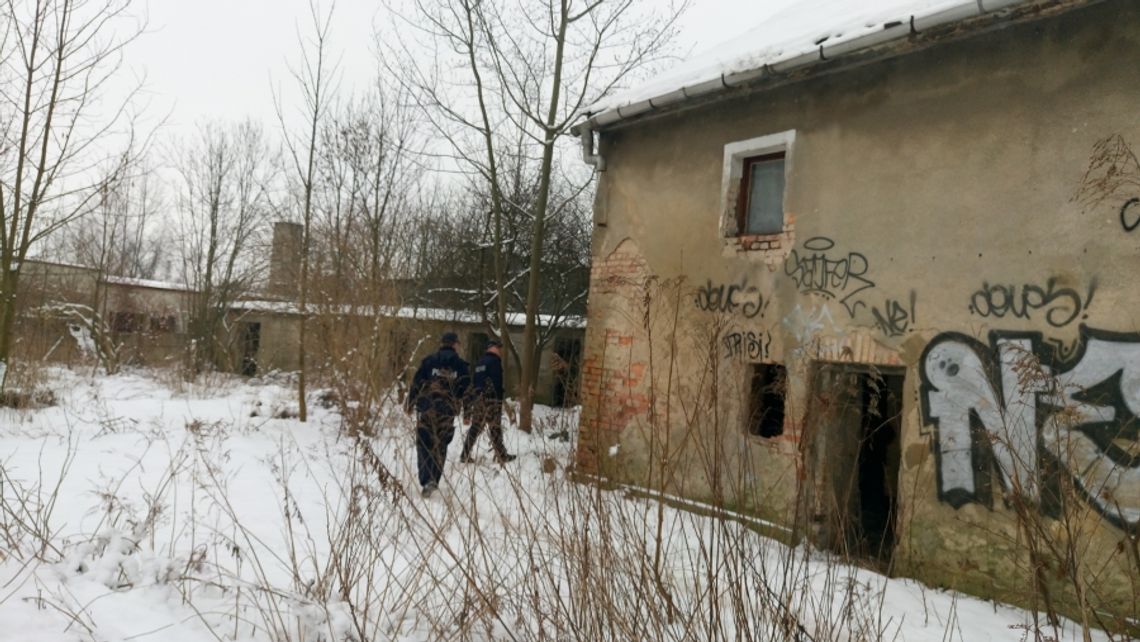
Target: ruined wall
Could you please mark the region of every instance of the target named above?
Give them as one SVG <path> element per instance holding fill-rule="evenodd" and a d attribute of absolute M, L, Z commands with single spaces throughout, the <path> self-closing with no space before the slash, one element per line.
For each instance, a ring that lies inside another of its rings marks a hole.
<path fill-rule="evenodd" d="M 808 529 L 820 510 L 813 466 L 819 415 L 830 412 L 836 395 L 812 387 L 812 372 L 823 362 L 905 370 L 895 568 L 930 581 L 1026 603 L 1027 578 L 1040 561 L 1026 558 L 1025 521 L 1038 519 L 1040 541 L 1079 551 L 1080 570 L 1094 594 L 1075 597 L 1062 581 L 1050 599 L 1084 600 L 1102 611 L 1134 612 L 1137 590 L 1136 529 L 1140 523 L 1140 453 L 1136 444 L 1140 394 L 1140 300 L 1135 296 L 1140 244 L 1140 88 L 1135 71 L 1140 55 L 1140 6 L 1112 0 L 1065 14 L 997 30 L 901 57 L 632 124 L 602 134 L 608 167 L 599 184 L 583 390 L 584 404 L 579 460 L 582 468 L 704 499 L 718 499 Z M 796 131 L 785 196 L 785 229 L 770 237 L 726 238 L 723 231 L 725 145 L 786 130 Z M 749 364 L 783 364 L 788 370 L 784 434 L 768 439 L 744 432 Z"/>
<path fill-rule="evenodd" d="M 119 365 L 164 366 L 181 357 L 185 348 L 185 311 L 189 304 L 188 293 L 179 289 L 146 285 L 108 282 L 95 269 L 72 265 L 29 260 L 24 266 L 20 282 L 19 319 L 16 334 L 20 357 L 31 360 L 46 359 L 59 363 L 75 364 L 94 360 L 95 343 L 102 341 L 104 351 L 113 351 Z"/>
<path fill-rule="evenodd" d="M 113 339 L 119 346 L 120 361 L 125 364 L 159 367 L 170 365 L 184 357 L 186 348 L 186 310 L 190 307 L 192 294 L 181 290 L 146 287 L 120 284 L 105 284 L 104 289 L 103 313 L 112 332 Z"/>

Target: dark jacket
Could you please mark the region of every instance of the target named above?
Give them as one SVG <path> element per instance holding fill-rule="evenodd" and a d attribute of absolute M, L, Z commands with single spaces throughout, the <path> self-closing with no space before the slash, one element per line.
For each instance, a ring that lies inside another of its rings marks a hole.
<path fill-rule="evenodd" d="M 451 346 L 443 346 L 436 352 L 425 357 L 416 372 L 405 402 L 405 407 L 422 413 L 432 410 L 439 415 L 455 417 L 466 407 L 470 389 L 470 377 L 468 365 Z"/>
<path fill-rule="evenodd" d="M 503 370 L 500 356 L 487 351 L 477 363 L 474 370 L 474 392 L 475 398 L 491 401 L 501 401 L 504 397 Z"/>

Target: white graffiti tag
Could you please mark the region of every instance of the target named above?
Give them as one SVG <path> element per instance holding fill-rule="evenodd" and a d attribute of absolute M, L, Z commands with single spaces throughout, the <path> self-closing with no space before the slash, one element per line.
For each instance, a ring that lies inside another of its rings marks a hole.
<path fill-rule="evenodd" d="M 1039 503 L 1043 492 L 1042 461 L 1049 459 L 1068 473 L 1087 501 L 1109 520 L 1121 527 L 1140 526 L 1140 457 L 1136 453 L 1138 415 L 1140 411 L 1140 336 L 1121 335 L 1082 328 L 1082 350 L 1071 367 L 1054 369 L 1052 348 L 1043 344 L 1039 334 L 993 334 L 990 347 L 956 332 L 940 335 L 927 348 L 922 361 L 923 409 L 926 421 L 936 425 L 940 499 L 956 507 L 972 501 L 988 503 L 985 455 L 990 452 L 1005 489 Z"/>
<path fill-rule="evenodd" d="M 841 334 L 840 328 L 834 320 L 826 304 L 807 312 L 798 303 L 791 313 L 783 319 L 783 323 L 798 344 L 794 351 L 798 357 L 812 350 L 818 350 L 817 339 L 824 334 Z"/>

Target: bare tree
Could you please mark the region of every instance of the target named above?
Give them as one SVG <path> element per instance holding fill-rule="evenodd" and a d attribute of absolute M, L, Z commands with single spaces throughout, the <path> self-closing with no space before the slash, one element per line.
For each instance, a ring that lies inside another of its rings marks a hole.
<path fill-rule="evenodd" d="M 95 170 L 101 160 L 99 152 L 123 116 L 131 95 L 100 119 L 97 110 L 107 108 L 100 102 L 111 79 L 121 67 L 123 48 L 140 33 L 141 26 L 129 20 L 130 0 L 4 0 L 0 5 L 0 220 L 3 228 L 0 232 L 0 388 L 10 353 L 20 269 L 32 246 L 91 209 L 106 177 Z"/>
<path fill-rule="evenodd" d="M 145 161 L 124 157 L 111 171 L 100 187 L 98 201 L 94 203 L 89 214 L 73 222 L 60 233 L 57 254 L 65 261 L 96 269 L 99 274 L 145 279 L 156 279 L 167 268 L 164 249 L 167 244 L 169 230 L 162 226 L 162 216 L 166 203 L 162 197 L 162 188 Z M 131 167 L 131 171 L 121 172 L 119 166 Z"/>
<path fill-rule="evenodd" d="M 504 142 L 498 128 L 503 122 L 488 76 L 492 75 L 485 64 L 485 44 L 479 24 L 478 6 L 482 0 L 412 0 L 408 25 L 440 43 L 434 60 L 425 63 L 404 40 L 397 32 L 389 38 L 380 38 L 390 44 L 381 59 L 389 73 L 399 80 L 423 112 L 435 133 L 448 143 L 450 149 L 435 151 L 454 161 L 477 181 L 487 185 L 489 226 L 492 231 L 491 258 L 496 292 L 505 293 L 508 279 L 503 250 L 505 205 L 500 178 L 499 146 Z M 507 321 L 508 301 L 506 296 L 496 296 L 494 300 L 495 322 L 503 347 L 503 361 L 507 366 L 519 353 L 511 338 Z M 458 78 L 446 75 L 440 68 L 462 69 Z M 448 50 L 455 58 L 445 62 L 437 59 Z M 515 378 L 514 369 L 507 367 L 507 380 Z"/>
<path fill-rule="evenodd" d="M 399 267 L 396 263 L 407 258 L 399 230 L 407 221 L 407 215 L 422 180 L 416 156 L 422 144 L 414 115 L 399 93 L 378 84 L 362 98 L 338 109 L 321 128 L 314 199 L 313 247 L 316 264 L 310 267 L 321 275 L 324 286 L 320 295 L 329 301 L 374 303 L 377 291 L 390 283 Z"/>
<path fill-rule="evenodd" d="M 361 98 L 336 107 L 321 126 L 312 207 L 308 341 L 321 360 L 309 364 L 308 377 L 318 377 L 339 408 L 347 433 L 366 434 L 373 432 L 383 403 L 410 360 L 411 333 L 399 317 L 389 313 L 401 303 L 400 276 L 409 274 L 408 264 L 412 258 L 414 219 L 421 205 L 422 173 L 416 153 L 421 143 L 414 113 L 398 92 L 377 83 Z"/>
<path fill-rule="evenodd" d="M 188 329 L 192 340 L 191 366 L 197 372 L 209 365 L 225 365 L 230 354 L 226 341 L 230 335 L 222 328 L 232 303 L 242 294 L 250 290 L 262 267 L 251 251 L 272 210 L 272 196 L 279 170 L 261 129 L 249 121 L 232 126 L 209 124 L 202 126 L 195 142 L 184 147 L 177 163 L 181 183 L 178 203 L 184 279 L 194 292 Z"/>
<path fill-rule="evenodd" d="M 310 252 L 317 156 L 320 128 L 330 106 L 330 78 L 335 75 L 335 65 L 330 65 L 328 59 L 329 37 L 335 3 L 330 2 L 328 10 L 323 16 L 316 0 L 310 0 L 311 40 L 306 41 L 299 35 L 302 63 L 291 72 L 302 95 L 300 112 L 304 120 L 304 135 L 298 135 L 289 126 L 280 97 L 275 93 L 274 100 L 279 121 L 283 131 L 286 145 L 299 181 L 303 232 L 298 305 L 300 317 L 298 356 L 298 417 L 302 422 L 307 421 L 306 378 L 306 331 L 308 311 Z"/>
<path fill-rule="evenodd" d="M 676 21 L 688 1 L 653 2 L 646 0 L 526 0 L 513 2 L 489 0 L 412 0 L 416 20 L 408 20 L 437 41 L 436 58 L 424 64 L 415 56 L 400 58 L 394 48 L 387 58 L 400 60 L 398 73 L 421 105 L 434 115 L 432 122 L 450 146 L 455 159 L 490 185 L 497 283 L 500 291 L 513 277 L 504 272 L 500 250 L 503 240 L 501 226 L 506 206 L 502 167 L 505 150 L 518 135 L 526 140 L 522 153 L 539 161 L 533 206 L 525 307 L 526 321 L 521 349 L 520 400 L 520 428 L 529 431 L 539 360 L 538 322 L 542 277 L 541 263 L 549 215 L 564 210 L 564 204 L 552 201 L 552 184 L 556 169 L 556 148 L 582 110 L 664 51 L 675 36 Z M 505 297 L 499 296 L 500 332 L 505 339 Z M 453 71 L 462 63 L 463 73 Z"/>
<path fill-rule="evenodd" d="M 481 311 L 496 307 L 501 294 L 509 310 L 525 309 L 531 257 L 529 238 L 537 189 L 538 163 L 525 159 L 509 168 L 502 217 L 501 245 L 494 242 L 486 183 L 475 182 L 438 212 L 424 212 L 431 219 L 422 225 L 420 269 L 417 280 L 421 285 L 413 300 L 430 306 Z M 555 176 L 553 190 L 563 208 L 552 215 L 538 263 L 544 284 L 540 292 L 538 309 L 542 319 L 538 329 L 538 348 L 541 352 L 569 318 L 584 315 L 590 259 L 590 197 L 580 186 L 560 174 Z M 503 272 L 513 276 L 500 288 L 496 285 L 492 258 L 497 248 Z M 520 367 L 515 353 L 515 368 Z"/>

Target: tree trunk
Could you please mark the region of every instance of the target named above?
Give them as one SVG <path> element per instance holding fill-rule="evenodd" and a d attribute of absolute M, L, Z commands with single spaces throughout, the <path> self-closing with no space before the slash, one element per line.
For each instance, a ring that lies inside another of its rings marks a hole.
<path fill-rule="evenodd" d="M 543 152 L 535 210 L 526 301 L 526 316 L 523 341 L 523 370 L 520 383 L 520 407 L 519 428 L 528 433 L 532 431 L 533 417 L 534 391 L 537 381 L 540 356 L 537 349 L 537 322 L 541 260 L 552 175 L 555 137 L 558 133 L 556 127 L 560 97 L 564 51 L 568 19 L 568 8 L 566 0 L 562 0 L 554 61 L 554 74 L 543 142 Z"/>
<path fill-rule="evenodd" d="M 514 377 L 515 368 L 511 367 L 512 359 L 518 353 L 509 334 L 509 326 L 507 321 L 506 281 L 502 255 L 503 233 L 502 229 L 503 217 L 503 201 L 499 183 L 498 168 L 490 118 L 484 95 L 484 85 L 475 56 L 475 36 L 476 30 L 474 19 L 475 6 L 465 3 L 468 34 L 470 40 L 468 44 L 468 61 L 475 80 L 479 105 L 483 126 L 484 145 L 488 162 L 488 179 L 491 191 L 491 205 L 494 222 L 492 257 L 496 288 L 496 313 L 499 335 L 499 340 L 503 343 L 501 360 L 504 368 L 504 375 L 505 384 L 509 384 Z M 520 396 L 524 386 L 519 385 Z"/>
<path fill-rule="evenodd" d="M 0 261 L 0 269 L 4 270 L 0 278 L 0 392 L 5 389 L 16 315 L 16 297 L 18 274 L 10 269 L 10 261 Z"/>

